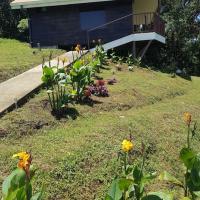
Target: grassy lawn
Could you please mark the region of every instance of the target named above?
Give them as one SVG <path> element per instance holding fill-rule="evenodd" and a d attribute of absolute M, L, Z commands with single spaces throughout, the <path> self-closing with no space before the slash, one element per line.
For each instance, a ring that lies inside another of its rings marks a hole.
<path fill-rule="evenodd" d="M 186 138 L 185 129 L 182 116 L 185 111 L 189 111 L 198 122 L 200 122 L 200 78 L 193 77 L 191 82 L 180 78 L 172 78 L 167 74 L 162 73 L 140 68 L 135 68 L 133 72 L 127 71 L 127 66 L 123 66 L 121 71 L 116 71 L 114 64 L 110 64 L 110 69 L 103 71 L 100 75 L 106 79 L 114 77 L 119 81 L 114 86 L 108 86 L 110 96 L 106 98 L 102 98 L 92 97 L 96 102 L 92 105 L 78 105 L 72 106 L 68 118 L 64 118 L 58 121 L 50 113 L 50 107 L 48 103 L 46 94 L 43 90 L 32 98 L 22 107 L 2 117 L 0 121 L 0 185 L 4 179 L 16 165 L 16 160 L 11 159 L 12 154 L 24 150 L 28 150 L 32 152 L 33 158 L 33 162 L 38 169 L 34 184 L 36 188 L 44 184 L 46 187 L 46 195 L 45 199 L 57 199 L 82 200 L 103 199 L 113 177 L 118 171 L 117 151 L 119 150 L 123 139 L 129 137 L 129 128 L 131 125 L 136 150 L 140 148 L 141 141 L 145 141 L 149 146 L 149 154 L 147 163 L 145 167 L 148 170 L 154 170 L 159 172 L 166 170 L 179 177 L 183 171 L 183 167 L 180 163 L 178 156 L 181 148 L 185 143 Z M 164 189 L 162 184 L 155 183 L 148 189 L 155 190 Z M 194 143 L 194 147 L 198 147 L 198 143 Z M 170 191 L 175 190 L 169 185 Z"/>
<path fill-rule="evenodd" d="M 25 71 L 29 69 L 34 67 L 39 64 L 43 62 L 42 61 L 43 56 L 48 57 L 50 50 L 51 49 L 46 49 L 41 51 L 41 52 L 36 49 L 29 48 L 29 44 L 20 42 L 16 40 L 6 39 L 1 39 L 0 37 L 0 53 L 1 51 L 0 60 L 0 82 L 2 82 Z M 60 54 L 64 52 L 60 50 L 53 49 L 53 56 L 55 57 Z"/>

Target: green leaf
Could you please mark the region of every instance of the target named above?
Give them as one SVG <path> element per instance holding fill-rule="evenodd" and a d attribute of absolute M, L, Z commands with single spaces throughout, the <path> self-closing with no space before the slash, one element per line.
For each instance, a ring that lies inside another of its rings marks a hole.
<path fill-rule="evenodd" d="M 133 173 L 134 182 L 136 183 L 140 183 L 141 181 L 141 179 L 143 175 L 140 168 L 136 165 L 134 168 Z"/>
<path fill-rule="evenodd" d="M 194 195 L 198 197 L 200 197 L 200 191 L 197 191 L 193 192 Z"/>
<path fill-rule="evenodd" d="M 199 154 L 195 157 L 194 161 L 191 171 L 191 178 L 194 185 L 195 186 L 199 187 L 200 185 L 200 154 Z"/>
<path fill-rule="evenodd" d="M 111 187 L 106 197 L 107 199 L 108 200 L 120 200 L 122 197 L 123 192 L 120 190 L 119 185 L 119 179 L 116 179 L 112 182 Z"/>
<path fill-rule="evenodd" d="M 49 83 L 53 82 L 55 74 L 52 68 L 50 67 L 45 66 L 44 68 L 43 66 L 43 74 L 42 78 L 41 78 L 44 83 L 47 84 L 51 84 Z"/>
<path fill-rule="evenodd" d="M 191 169 L 193 165 L 196 154 L 191 149 L 187 148 L 183 148 L 180 153 L 180 158 L 183 162 L 185 166 L 189 169 Z"/>
<path fill-rule="evenodd" d="M 168 173 L 168 172 L 165 171 L 159 175 L 159 180 L 163 181 L 167 181 L 173 184 L 183 187 L 183 185 L 181 181 L 180 181 L 175 177 Z"/>
<path fill-rule="evenodd" d="M 32 196 L 30 200 L 42 200 L 43 193 L 43 189 L 42 191 L 37 193 L 33 196 Z"/>
<path fill-rule="evenodd" d="M 32 196 L 32 186 L 30 182 L 29 182 L 26 187 L 27 193 L 26 192 L 27 196 L 27 199 L 30 199 Z"/>
<path fill-rule="evenodd" d="M 143 184 L 147 184 L 148 183 L 152 180 L 156 178 L 157 174 L 156 176 L 156 173 L 147 173 L 149 174 L 144 174 L 141 180 Z"/>
<path fill-rule="evenodd" d="M 107 194 L 105 198 L 105 200 L 114 200 Z"/>
<path fill-rule="evenodd" d="M 12 200 L 26 200 L 27 199 L 25 187 L 26 186 L 22 187 L 15 191 L 14 193 L 16 193 L 16 195 L 14 199 Z M 10 197 L 9 200 L 11 200 Z"/>
<path fill-rule="evenodd" d="M 162 192 L 151 192 L 150 194 L 149 192 L 147 196 L 142 198 L 142 200 L 173 200 L 173 195 L 171 194 L 166 193 Z"/>
<path fill-rule="evenodd" d="M 8 197 L 14 195 L 11 193 L 15 193 L 16 196 L 17 194 L 17 192 L 16 192 L 18 189 L 23 187 L 24 185 L 25 187 L 26 181 L 26 172 L 25 174 L 24 170 L 20 169 L 17 169 L 13 171 L 4 181 L 2 187 L 2 191 L 4 199 L 10 198 Z"/>
<path fill-rule="evenodd" d="M 186 176 L 186 182 L 190 192 L 193 193 L 195 191 L 200 191 L 200 186 L 195 186 L 192 179 L 191 174 L 192 173 L 187 173 Z"/>
<path fill-rule="evenodd" d="M 119 186 L 120 190 L 124 191 L 128 191 L 129 187 L 134 183 L 134 181 L 130 179 L 123 178 L 119 180 Z"/>
<path fill-rule="evenodd" d="M 43 66 L 43 74 L 52 78 L 54 77 L 54 72 L 52 68 L 50 67 L 45 66 L 44 68 Z"/>
<path fill-rule="evenodd" d="M 82 65 L 81 60 L 77 60 L 73 65 L 74 70 L 75 69 L 79 69 Z"/>

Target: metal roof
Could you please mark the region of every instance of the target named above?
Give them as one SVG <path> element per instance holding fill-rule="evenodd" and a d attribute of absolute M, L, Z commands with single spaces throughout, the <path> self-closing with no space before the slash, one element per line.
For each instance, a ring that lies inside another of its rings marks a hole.
<path fill-rule="evenodd" d="M 41 7 L 57 6 L 66 5 L 78 4 L 87 3 L 103 2 L 108 1 L 115 1 L 113 0 L 15 0 L 10 4 L 12 9 L 30 8 Z"/>

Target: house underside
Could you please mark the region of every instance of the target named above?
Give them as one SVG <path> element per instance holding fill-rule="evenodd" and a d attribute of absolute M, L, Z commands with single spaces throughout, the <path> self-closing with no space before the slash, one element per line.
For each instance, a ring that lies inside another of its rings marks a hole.
<path fill-rule="evenodd" d="M 57 47 L 62 46 L 72 46 L 78 43 L 91 48 L 94 40 L 101 39 L 106 46 L 106 49 L 110 49 L 130 42 L 141 41 L 147 41 L 156 40 L 162 43 L 165 43 L 164 32 L 164 23 L 156 12 L 159 6 L 159 0 L 135 0 L 134 2 L 131 0 L 86 0 L 88 1 L 80 0 L 59 0 L 55 1 L 51 0 L 16 0 L 11 3 L 12 9 L 27 9 L 29 17 L 30 42 L 33 47 L 37 47 L 39 45 L 45 47 L 53 46 Z"/>

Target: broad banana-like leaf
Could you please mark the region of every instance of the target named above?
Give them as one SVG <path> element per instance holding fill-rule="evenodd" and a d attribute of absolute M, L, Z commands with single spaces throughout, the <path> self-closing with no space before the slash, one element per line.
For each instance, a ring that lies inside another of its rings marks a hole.
<path fill-rule="evenodd" d="M 143 200 L 173 200 L 173 195 L 169 193 L 159 192 L 152 192 L 150 193 L 146 196 L 141 199 Z"/>
<path fill-rule="evenodd" d="M 159 176 L 159 180 L 164 181 L 166 181 L 179 186 L 182 187 L 184 187 L 182 182 L 177 179 L 177 178 L 170 174 L 166 171 L 162 172 Z"/>

